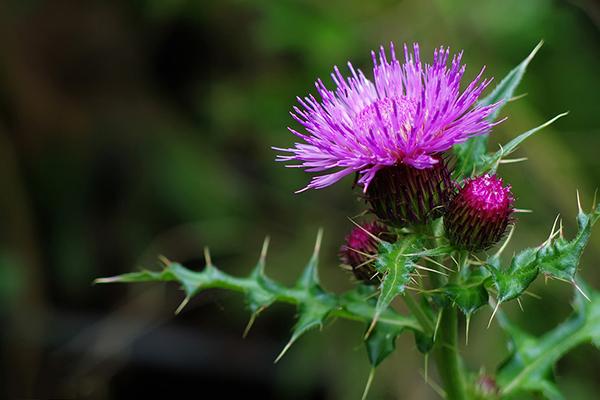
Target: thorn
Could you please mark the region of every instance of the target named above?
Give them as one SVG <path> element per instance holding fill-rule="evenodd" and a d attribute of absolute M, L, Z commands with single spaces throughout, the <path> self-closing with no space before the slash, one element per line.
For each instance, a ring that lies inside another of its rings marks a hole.
<path fill-rule="evenodd" d="M 422 258 L 439 266 L 451 272 L 455 272 L 454 270 L 446 266 L 432 258 L 426 256 L 422 257 Z"/>
<path fill-rule="evenodd" d="M 488 329 L 490 328 L 491 324 L 492 321 L 501 303 L 499 300 L 495 307 L 488 323 L 487 328 Z"/>
<path fill-rule="evenodd" d="M 501 254 L 505 249 L 511 239 L 515 229 L 515 226 L 513 225 L 512 224 L 508 235 L 506 239 L 500 248 L 495 255 L 495 257 L 499 257 Z"/>
<path fill-rule="evenodd" d="M 538 300 L 541 300 L 542 298 L 542 297 L 532 292 L 528 291 L 524 291 L 524 294 L 526 294 Z"/>
<path fill-rule="evenodd" d="M 527 64 L 532 60 L 536 53 L 537 53 L 544 43 L 543 39 L 542 41 L 541 39 L 540 41 L 532 51 L 526 60 L 527 60 Z"/>
<path fill-rule="evenodd" d="M 593 212 L 596 206 L 597 202 L 598 188 L 596 188 L 594 192 L 593 200 L 592 205 L 592 212 Z"/>
<path fill-rule="evenodd" d="M 165 266 L 163 267 L 168 267 L 172 262 L 165 256 L 163 255 L 159 255 L 158 258 L 160 262 Z"/>
<path fill-rule="evenodd" d="M 526 161 L 529 159 L 526 157 L 521 157 L 523 158 L 507 159 L 500 159 L 499 164 L 509 164 L 521 162 Z"/>
<path fill-rule="evenodd" d="M 431 380 L 426 380 L 426 382 L 442 399 L 446 399 L 447 397 L 446 392 L 435 382 Z M 422 372 L 421 375 L 423 376 Z"/>
<path fill-rule="evenodd" d="M 352 223 L 367 234 L 372 238 L 378 242 L 381 243 L 385 242 L 380 238 L 374 235 L 359 224 L 352 219 L 350 218 L 348 218 Z"/>
<path fill-rule="evenodd" d="M 363 211 L 356 215 L 351 218 L 357 218 L 362 217 L 368 214 L 370 212 L 367 210 L 363 210 Z"/>
<path fill-rule="evenodd" d="M 319 228 L 317 235 L 317 236 L 314 249 L 314 254 L 317 255 L 320 251 L 322 241 L 323 233 L 323 228 Z"/>
<path fill-rule="evenodd" d="M 563 238 L 564 238 L 563 229 L 563 221 L 561 218 L 559 224 L 559 229 L 560 237 Z"/>
<path fill-rule="evenodd" d="M 118 282 L 119 282 L 119 276 L 112 276 L 114 277 L 98 278 L 94 279 L 93 284 L 113 283 Z"/>
<path fill-rule="evenodd" d="M 263 242 L 263 244 L 260 255 L 259 262 L 260 264 L 264 266 L 266 260 L 267 252 L 269 247 L 270 241 L 270 237 L 268 236 L 266 236 Z"/>
<path fill-rule="evenodd" d="M 428 363 L 429 355 L 427 352 L 424 356 L 424 379 L 427 384 L 428 382 Z"/>
<path fill-rule="evenodd" d="M 262 309 L 260 309 L 255 312 L 251 314 L 250 318 L 246 326 L 242 335 L 242 338 L 245 339 L 254 323 L 258 314 L 261 310 Z"/>
<path fill-rule="evenodd" d="M 206 263 L 206 267 L 211 267 L 213 266 L 211 258 L 209 249 L 208 247 L 204 247 L 204 255 Z"/>
<path fill-rule="evenodd" d="M 560 216 L 560 212 L 556 217 L 553 223 L 553 225 L 551 229 L 551 231 L 547 239 L 542 243 L 541 247 L 545 245 L 547 243 L 548 245 L 555 236 L 556 236 L 555 231 L 556 226 L 558 222 Z"/>
<path fill-rule="evenodd" d="M 190 301 L 190 297 L 188 296 L 187 295 L 178 307 L 175 312 L 175 315 L 178 315 L 189 302 Z"/>
<path fill-rule="evenodd" d="M 546 286 L 548 282 L 548 276 L 546 273 L 544 276 L 544 282 Z"/>
<path fill-rule="evenodd" d="M 361 268 L 373 262 L 373 260 L 369 259 L 371 260 L 364 261 L 364 262 L 360 264 L 353 268 L 356 269 Z M 349 270 L 352 270 L 352 266 L 347 266 L 351 269 Z"/>
<path fill-rule="evenodd" d="M 420 269 L 436 273 L 444 276 L 448 276 L 449 275 L 445 273 L 434 269 L 425 267 L 418 264 L 412 264 L 418 269 Z"/>
<path fill-rule="evenodd" d="M 348 249 L 359 254 L 363 256 L 368 257 L 371 259 L 376 259 L 377 257 L 377 256 L 363 252 L 359 250 L 349 247 L 348 248 Z"/>
<path fill-rule="evenodd" d="M 340 264 L 339 267 L 344 270 L 347 271 L 353 271 L 353 268 L 351 266 L 344 264 Z"/>
<path fill-rule="evenodd" d="M 578 189 L 577 188 L 576 193 L 577 198 L 578 210 L 579 214 L 583 214 L 583 210 L 581 205 L 580 196 Z"/>
<path fill-rule="evenodd" d="M 519 306 L 522 312 L 524 312 L 524 309 L 521 302 L 520 298 L 518 298 L 516 299 Z"/>
<path fill-rule="evenodd" d="M 455 264 L 456 264 L 458 271 L 460 271 L 460 265 L 456 259 L 455 260 L 454 256 L 450 256 L 450 257 Z"/>
<path fill-rule="evenodd" d="M 465 331 L 466 329 L 465 336 L 465 345 L 468 346 L 469 338 L 469 331 L 471 315 L 470 312 L 466 317 L 466 326 Z"/>
<path fill-rule="evenodd" d="M 377 311 L 374 315 L 373 319 L 364 337 L 364 340 L 367 340 L 369 337 L 377 322 L 379 318 L 379 314 Z"/>
<path fill-rule="evenodd" d="M 362 395 L 361 399 L 364 400 L 366 399 L 372 383 L 374 377 L 375 371 L 375 367 L 372 367 L 369 373 L 369 374 L 365 388 Z"/>
<path fill-rule="evenodd" d="M 520 209 L 516 208 L 512 210 L 516 213 L 532 213 L 533 211 L 534 210 L 526 209 Z"/>
<path fill-rule="evenodd" d="M 433 337 L 433 342 L 435 342 L 437 337 L 437 333 L 441 322 L 442 314 L 443 310 L 440 310 L 440 311 L 437 318 L 436 323 L 434 330 Z"/>
<path fill-rule="evenodd" d="M 292 337 L 285 346 L 279 354 L 274 361 L 274 364 L 278 363 L 279 361 L 285 354 L 296 340 L 298 338 L 294 336 L 292 336 Z"/>
<path fill-rule="evenodd" d="M 529 93 L 525 93 L 518 95 L 514 96 L 511 98 L 506 101 L 508 102 L 512 102 L 518 100 L 527 96 L 528 94 Z"/>
<path fill-rule="evenodd" d="M 586 294 L 577 284 L 574 279 L 572 282 L 572 283 L 577 290 L 590 302 L 591 302 L 591 300 Z"/>

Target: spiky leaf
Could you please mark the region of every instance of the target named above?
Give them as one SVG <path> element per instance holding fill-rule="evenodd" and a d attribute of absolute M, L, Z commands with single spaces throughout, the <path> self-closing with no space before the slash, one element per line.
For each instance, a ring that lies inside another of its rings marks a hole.
<path fill-rule="evenodd" d="M 485 287 L 486 276 L 479 273 L 474 273 L 466 279 L 462 279 L 458 282 L 448 284 L 441 288 L 442 293 L 449 299 L 452 304 L 457 306 L 467 317 L 471 315 L 480 308 L 488 303 L 488 293 Z"/>
<path fill-rule="evenodd" d="M 476 168 L 476 175 L 480 175 L 487 172 L 496 173 L 497 166 L 502 159 L 505 158 L 516 150 L 521 143 L 534 134 L 553 123 L 557 120 L 567 115 L 569 113 L 563 113 L 558 115 L 541 125 L 525 132 L 519 135 L 500 148 L 497 152 L 483 155 L 479 164 Z"/>
<path fill-rule="evenodd" d="M 488 135 L 482 135 L 470 139 L 464 143 L 455 145 L 453 151 L 456 157 L 456 164 L 454 173 L 457 178 L 462 178 L 468 176 L 473 172 L 480 169 L 483 162 L 483 157 L 486 153 L 487 149 Z M 496 119 L 501 108 L 512 98 L 525 72 L 528 65 L 535 55 L 543 43 L 541 41 L 527 57 L 519 65 L 509 72 L 489 95 L 480 101 L 480 105 L 484 106 L 492 104 L 503 100 L 503 104 L 489 117 L 491 121 Z"/>
<path fill-rule="evenodd" d="M 378 272 L 383 276 L 380 288 L 380 292 L 375 309 L 374 323 L 388 307 L 391 302 L 399 295 L 403 294 L 407 285 L 411 278 L 411 274 L 415 269 L 414 256 L 412 256 L 417 248 L 418 239 L 416 236 L 410 235 L 392 244 L 384 242 L 380 245 L 379 254 L 375 265 Z"/>
<path fill-rule="evenodd" d="M 537 276 L 539 271 L 536 261 L 537 250 L 532 248 L 523 250 L 512 259 L 509 269 L 504 269 L 506 270 L 488 265 L 488 269 L 491 275 L 492 281 L 498 293 L 498 300 L 500 303 L 508 301 L 518 297 L 525 291 Z"/>
<path fill-rule="evenodd" d="M 585 284 L 579 283 L 590 295 L 590 301 L 585 300 L 579 293 L 576 294 L 575 311 L 569 319 L 552 330 L 540 337 L 535 337 L 523 331 L 508 321 L 506 317 L 500 313 L 499 318 L 501 326 L 509 336 L 511 347 L 511 355 L 501 366 L 498 372 L 497 381 L 501 388 L 502 398 L 518 398 L 525 391 L 538 392 L 550 399 L 562 399 L 553 382 L 552 368 L 561 357 L 573 348 L 583 343 L 590 342 L 598 342 L 600 338 L 600 292 L 590 290 Z"/>
<path fill-rule="evenodd" d="M 579 261 L 591 235 L 591 229 L 600 216 L 600 203 L 593 212 L 587 214 L 580 210 L 577 217 L 578 228 L 578 232 L 575 238 L 570 241 L 564 239 L 561 234 L 556 240 L 547 241 L 538 251 L 538 257 L 537 261 L 541 272 L 550 276 L 569 281 L 573 281 L 579 265 Z"/>

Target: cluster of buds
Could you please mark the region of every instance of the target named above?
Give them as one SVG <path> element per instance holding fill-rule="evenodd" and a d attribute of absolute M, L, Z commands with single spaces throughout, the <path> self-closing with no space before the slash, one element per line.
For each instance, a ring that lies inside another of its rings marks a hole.
<path fill-rule="evenodd" d="M 342 262 L 351 267 L 354 274 L 359 280 L 369 283 L 378 282 L 372 278 L 377 274 L 372 263 L 378 252 L 378 239 L 383 235 L 390 237 L 391 233 L 386 226 L 401 228 L 426 224 L 443 215 L 446 237 L 455 248 L 474 252 L 488 249 L 500 240 L 508 227 L 513 221 L 514 199 L 509 186 L 504 186 L 501 178 L 489 174 L 467 179 L 460 183 L 451 180 L 451 172 L 446 161 L 438 156 L 438 161 L 432 168 L 419 169 L 404 165 L 387 167 L 378 171 L 366 191 L 365 198 L 369 205 L 371 211 L 382 223 L 374 222 L 355 227 L 347 237 L 340 251 Z"/>

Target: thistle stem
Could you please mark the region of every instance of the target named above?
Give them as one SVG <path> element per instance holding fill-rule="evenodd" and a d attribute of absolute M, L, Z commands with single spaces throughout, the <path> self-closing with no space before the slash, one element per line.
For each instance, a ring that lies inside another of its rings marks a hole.
<path fill-rule="evenodd" d="M 403 296 L 403 298 L 406 304 L 412 314 L 417 320 L 423 329 L 424 333 L 428 335 L 432 335 L 434 328 L 434 324 L 418 302 L 408 293 Z"/>
<path fill-rule="evenodd" d="M 458 350 L 458 322 L 456 310 L 450 307 L 443 309 L 438 336 L 440 344 L 435 352 L 435 356 L 438 372 L 441 378 L 446 394 L 446 400 L 462 400 L 467 399 L 463 367 Z"/>

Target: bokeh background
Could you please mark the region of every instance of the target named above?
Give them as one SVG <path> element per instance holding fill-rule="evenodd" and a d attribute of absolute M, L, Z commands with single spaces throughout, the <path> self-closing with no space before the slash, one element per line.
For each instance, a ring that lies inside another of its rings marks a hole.
<path fill-rule="evenodd" d="M 350 278 L 338 268 L 337 249 L 351 225 L 348 219 L 364 208 L 350 188 L 351 178 L 326 190 L 292 194 L 307 183 L 308 175 L 276 165 L 271 145 L 286 147 L 295 140 L 285 127 L 294 124 L 288 114 L 296 96 L 312 91 L 315 78 L 327 78 L 334 64 L 344 65 L 347 59 L 369 71 L 371 50 L 389 42 L 420 42 L 426 59 L 440 43 L 465 51 L 469 79 L 485 64 L 488 76 L 502 77 L 543 38 L 545 45 L 532 63 L 518 93 L 528 95 L 508 105 L 502 112 L 509 119 L 494 131 L 493 142 L 503 142 L 567 109 L 570 114 L 528 141 L 517 155 L 530 157 L 527 163 L 503 166 L 499 172 L 512 184 L 520 207 L 534 210 L 521 216 L 510 251 L 544 241 L 557 213 L 562 214 L 568 235 L 573 233 L 577 188 L 588 206 L 600 181 L 600 5 L 592 0 L 412 1 L 191 0 L 71 1 L 7 0 L 0 3 L 0 355 L 0 396 L 8 398 L 73 398 L 112 399 L 193 395 L 200 397 L 283 399 L 355 399 L 361 394 L 369 368 L 362 342 L 362 326 L 342 320 L 303 337 L 276 366 L 272 361 L 288 339 L 295 309 L 277 304 L 263 314 L 246 339 L 240 338 L 248 317 L 241 295 L 209 291 L 194 299 L 179 317 L 172 314 L 183 296 L 175 285 L 91 286 L 93 278 L 123 273 L 141 267 L 156 267 L 159 253 L 200 270 L 203 246 L 210 245 L 214 262 L 229 273 L 246 274 L 254 264 L 264 235 L 272 236 L 267 272 L 284 283 L 292 284 L 308 259 L 318 227 L 326 229 L 320 267 L 325 288 L 338 291 L 351 287 Z M 410 334 L 398 339 L 397 352 L 380 366 L 371 392 L 374 399 L 435 399 L 435 392 L 422 380 L 423 361 Z M 569 315 L 572 289 L 564 283 L 539 280 L 532 290 L 543 299 L 525 298 L 523 314 L 514 303 L 505 305 L 505 312 L 538 335 Z M 591 346 L 582 346 L 561 361 L 557 368 L 558 384 L 569 399 L 594 399 L 599 390 L 600 353 Z M 473 317 L 469 347 L 463 347 L 469 366 L 493 371 L 506 354 L 502 333 L 495 324 L 485 329 L 490 310 L 483 310 Z M 583 261 L 581 275 L 598 289 L 600 282 L 600 233 L 597 228 Z"/>

